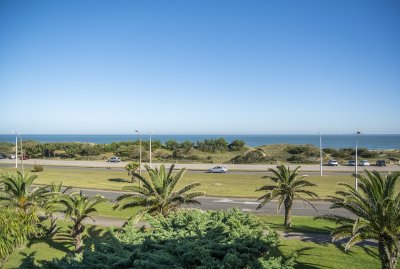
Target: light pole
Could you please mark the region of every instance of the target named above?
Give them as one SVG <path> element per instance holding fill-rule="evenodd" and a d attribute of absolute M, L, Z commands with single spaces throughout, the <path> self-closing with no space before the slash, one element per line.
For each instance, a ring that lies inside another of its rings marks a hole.
<path fill-rule="evenodd" d="M 323 166 L 322 151 L 322 137 L 320 131 L 318 131 L 319 136 L 320 152 L 320 176 L 324 175 L 323 174 Z"/>
<path fill-rule="evenodd" d="M 355 152 L 356 150 L 355 155 L 356 153 L 355 158 L 355 189 L 357 192 L 358 186 L 358 135 L 362 133 L 358 131 L 356 133 L 356 139 Z"/>
<path fill-rule="evenodd" d="M 22 172 L 24 175 L 24 170 L 23 161 L 24 157 L 22 145 L 22 134 L 19 135 L 21 135 L 20 142 L 20 149 L 21 155 L 20 153 L 21 157 L 20 157 L 21 159 L 21 164 Z"/>
<path fill-rule="evenodd" d="M 141 154 L 142 156 L 141 151 L 142 150 L 141 143 L 141 136 L 139 131 L 137 130 L 134 131 L 139 135 L 139 175 L 141 175 Z"/>
<path fill-rule="evenodd" d="M 15 132 L 17 131 L 13 131 L 11 132 L 16 134 L 15 147 L 15 167 L 18 168 L 18 137 L 22 134 L 20 133 Z"/>
<path fill-rule="evenodd" d="M 149 158 L 150 166 L 151 168 L 152 160 L 152 137 L 153 133 L 152 131 L 150 137 L 149 152 Z"/>

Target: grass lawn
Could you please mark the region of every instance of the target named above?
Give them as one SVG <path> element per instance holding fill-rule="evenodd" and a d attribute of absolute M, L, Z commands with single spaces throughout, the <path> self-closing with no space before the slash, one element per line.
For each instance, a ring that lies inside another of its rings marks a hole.
<path fill-rule="evenodd" d="M 73 246 L 69 237 L 63 234 L 67 231 L 67 227 L 73 223 L 71 222 L 59 220 L 58 224 L 60 232 L 56 234 L 53 240 L 47 239 L 40 239 L 31 241 L 26 247 L 16 251 L 10 256 L 7 263 L 5 264 L 4 269 L 30 268 L 25 265 L 30 263 L 28 261 L 34 259 L 38 261 L 51 260 L 54 258 L 59 258 L 63 257 L 66 253 L 73 250 Z M 91 225 L 87 224 L 85 234 L 91 238 L 100 239 L 110 236 L 108 229 L 104 227 Z"/>
<path fill-rule="evenodd" d="M 47 165 L 43 172 L 38 173 L 38 178 L 35 182 L 39 184 L 49 184 L 62 181 L 67 186 L 71 186 L 79 188 L 84 188 L 110 190 L 122 190 L 123 187 L 131 184 L 126 172 L 109 169 L 94 169 L 88 168 L 84 169 L 80 168 L 54 168 Z M 178 184 L 178 188 L 184 185 L 194 182 L 200 182 L 201 186 L 196 189 L 198 190 L 205 191 L 207 196 L 248 197 L 258 197 L 262 194 L 254 191 L 257 188 L 270 182 L 260 174 L 228 174 L 192 173 L 186 173 Z M 345 182 L 353 184 L 353 177 L 340 175 L 338 176 L 310 176 L 309 180 L 318 185 L 314 190 L 323 199 L 334 194 L 335 191 L 339 189 L 338 183 Z M 1 169 L 4 172 L 15 173 L 15 168 L 6 167 Z"/>
<path fill-rule="evenodd" d="M 329 243 L 325 244 L 321 244 L 310 242 L 304 242 L 300 240 L 290 240 L 282 239 L 279 249 L 284 255 L 289 255 L 295 251 L 298 253 L 296 269 L 313 269 L 317 268 L 336 269 L 373 269 L 380 268 L 380 261 L 378 255 L 377 247 L 356 246 L 352 247 L 348 252 L 344 252 L 342 246 Z"/>
<path fill-rule="evenodd" d="M 114 218 L 122 219 L 126 220 L 130 218 L 131 216 L 136 215 L 136 214 L 139 210 L 139 208 L 134 208 L 119 210 L 120 209 L 113 210 L 112 208 L 114 204 L 112 203 L 101 203 L 96 206 L 98 213 L 97 215 L 100 216 Z M 93 216 L 96 217 L 96 215 Z"/>
<path fill-rule="evenodd" d="M 284 227 L 284 216 L 278 215 L 256 215 L 259 219 L 273 229 L 279 231 L 291 232 L 308 233 L 319 233 L 328 234 L 332 231 L 330 230 L 335 227 L 334 223 L 324 220 L 319 219 L 315 221 L 313 217 L 305 216 L 292 216 L 292 227 L 288 228 Z"/>

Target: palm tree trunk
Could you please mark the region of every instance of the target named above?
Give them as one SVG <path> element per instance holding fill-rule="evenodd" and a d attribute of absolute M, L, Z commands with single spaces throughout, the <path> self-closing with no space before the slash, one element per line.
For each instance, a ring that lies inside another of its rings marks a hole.
<path fill-rule="evenodd" d="M 284 225 L 287 227 L 291 227 L 291 218 L 292 204 L 292 200 L 291 202 L 289 198 L 286 198 L 284 203 L 285 209 L 285 216 Z"/>
<path fill-rule="evenodd" d="M 392 253 L 386 243 L 388 242 L 384 239 L 380 239 L 378 244 L 379 254 L 381 261 L 381 268 L 384 269 L 396 269 L 397 264 L 397 260 L 399 255 L 397 251 L 394 251 L 397 253 Z"/>
<path fill-rule="evenodd" d="M 80 253 L 82 251 L 83 243 L 82 238 L 82 234 L 84 230 L 84 226 L 80 223 L 75 223 L 71 232 L 72 232 L 72 235 L 75 247 L 75 251 L 76 253 Z"/>

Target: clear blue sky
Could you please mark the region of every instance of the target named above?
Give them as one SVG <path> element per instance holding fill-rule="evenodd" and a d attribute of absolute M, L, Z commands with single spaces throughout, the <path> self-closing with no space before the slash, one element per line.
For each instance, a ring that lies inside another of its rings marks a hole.
<path fill-rule="evenodd" d="M 132 133 L 134 129 L 161 134 L 281 134 L 316 133 L 318 129 L 325 133 L 351 133 L 358 130 L 368 133 L 400 133 L 400 1 L 337 0 L 333 1 L 310 0 L 300 1 L 235 1 L 231 0 L 189 1 L 39 1 L 0 0 L 0 133 L 8 133 L 13 130 L 29 133 L 103 134 Z"/>

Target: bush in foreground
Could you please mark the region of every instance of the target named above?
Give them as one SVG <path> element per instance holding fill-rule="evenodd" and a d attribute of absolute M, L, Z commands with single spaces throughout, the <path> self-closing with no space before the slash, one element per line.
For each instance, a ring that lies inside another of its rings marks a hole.
<path fill-rule="evenodd" d="M 107 242 L 89 244 L 82 255 L 70 256 L 45 264 L 45 268 L 155 268 L 249 268 L 260 269 L 264 268 L 277 269 L 293 269 L 293 258 L 285 259 L 279 255 L 277 248 L 278 240 L 277 234 L 263 225 L 260 221 L 251 215 L 242 213 L 237 210 L 233 210 L 226 212 L 202 212 L 198 210 L 185 210 L 169 214 L 166 218 L 162 216 L 153 217 L 147 214 L 146 219 L 152 227 L 148 229 L 138 229 L 129 224 L 124 227 L 115 237 Z"/>

